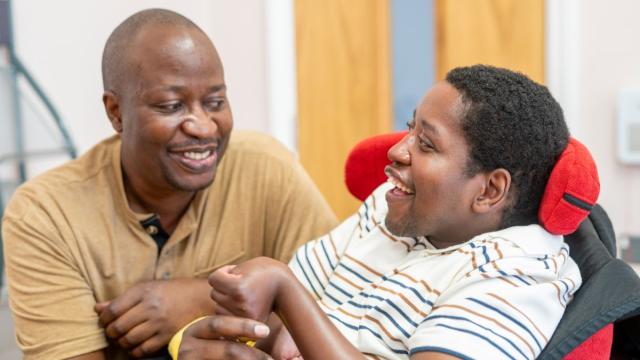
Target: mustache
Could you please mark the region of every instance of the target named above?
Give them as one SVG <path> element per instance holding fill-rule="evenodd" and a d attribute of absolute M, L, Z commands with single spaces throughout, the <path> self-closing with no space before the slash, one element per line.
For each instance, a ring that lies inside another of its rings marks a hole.
<path fill-rule="evenodd" d="M 217 138 L 207 138 L 205 139 L 192 139 L 180 142 L 169 144 L 168 148 L 171 149 L 178 148 L 176 149 L 191 147 L 217 147 L 221 144 L 221 139 Z"/>

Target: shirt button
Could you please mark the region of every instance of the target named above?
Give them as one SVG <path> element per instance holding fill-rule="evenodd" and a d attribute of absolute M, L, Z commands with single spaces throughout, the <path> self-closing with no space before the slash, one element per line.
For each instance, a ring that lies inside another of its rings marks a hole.
<path fill-rule="evenodd" d="M 150 235 L 154 235 L 158 233 L 158 228 L 156 227 L 157 226 L 151 225 L 146 228 L 146 232 Z"/>

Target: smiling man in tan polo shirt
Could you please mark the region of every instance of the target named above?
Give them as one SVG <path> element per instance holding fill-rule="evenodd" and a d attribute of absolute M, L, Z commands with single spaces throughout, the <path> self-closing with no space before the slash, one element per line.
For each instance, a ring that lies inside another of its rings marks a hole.
<path fill-rule="evenodd" d="M 80 158 L 29 181 L 15 193 L 2 221 L 10 299 L 18 342 L 26 358 L 49 359 L 95 359 L 137 357 L 159 354 L 175 331 L 194 318 L 213 311 L 206 276 L 220 266 L 262 255 L 287 260 L 298 245 L 327 232 L 336 224 L 335 217 L 294 156 L 269 137 L 255 133 L 231 133 L 232 121 L 221 62 L 215 49 L 203 31 L 185 17 L 169 11 L 155 9 L 135 13 L 116 28 L 108 40 L 103 55 L 104 107 L 116 134 L 98 144 Z"/>

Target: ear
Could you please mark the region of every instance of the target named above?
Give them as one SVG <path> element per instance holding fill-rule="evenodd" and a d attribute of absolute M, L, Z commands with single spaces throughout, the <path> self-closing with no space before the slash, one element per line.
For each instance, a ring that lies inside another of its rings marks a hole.
<path fill-rule="evenodd" d="M 118 96 L 113 92 L 108 90 L 103 93 L 103 102 L 105 109 L 107 115 L 110 121 L 113 128 L 116 132 L 121 133 L 123 128 L 121 113 L 120 114 L 119 100 Z"/>
<path fill-rule="evenodd" d="M 511 175 L 507 170 L 500 168 L 484 174 L 483 175 L 484 182 L 472 205 L 474 211 L 478 213 L 486 213 L 497 210 L 502 210 L 507 204 L 508 194 L 511 182 Z"/>

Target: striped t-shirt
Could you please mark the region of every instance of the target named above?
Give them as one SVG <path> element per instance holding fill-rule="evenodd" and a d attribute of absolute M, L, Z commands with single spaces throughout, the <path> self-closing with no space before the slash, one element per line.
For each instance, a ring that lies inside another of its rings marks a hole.
<path fill-rule="evenodd" d="M 355 214 L 328 234 L 303 246 L 296 252 L 289 265 L 343 335 L 363 353 L 371 358 L 407 359 L 414 353 L 426 351 L 440 352 L 466 359 L 531 359 L 539 355 L 553 333 L 566 307 L 581 284 L 579 269 L 569 255 L 569 249 L 562 236 L 551 235 L 538 225 L 518 226 L 476 236 L 468 242 L 437 250 L 423 237 L 412 238 L 393 236 L 384 225 L 387 208 L 384 193 L 392 187 L 385 183 L 369 197 Z"/>

